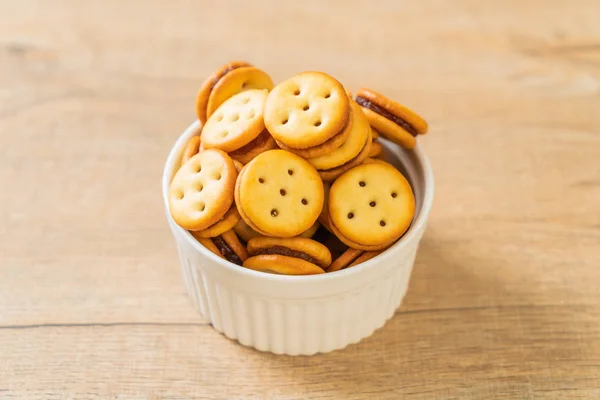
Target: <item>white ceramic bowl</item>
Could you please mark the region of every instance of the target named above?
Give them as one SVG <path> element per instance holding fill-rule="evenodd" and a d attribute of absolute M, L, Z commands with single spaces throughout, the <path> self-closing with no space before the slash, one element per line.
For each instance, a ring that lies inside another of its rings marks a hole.
<path fill-rule="evenodd" d="M 397 243 L 380 255 L 357 266 L 331 273 L 308 276 L 288 276 L 264 273 L 244 268 L 228 262 L 215 255 L 197 242 L 190 233 L 177 225 L 169 214 L 168 191 L 170 182 L 178 168 L 182 150 L 189 138 L 200 130 L 199 122 L 195 122 L 180 136 L 170 153 L 164 169 L 162 189 L 167 219 L 178 249 L 185 287 L 199 313 L 218 331 L 244 345 L 278 354 L 307 355 L 339 349 L 369 336 L 395 314 L 406 292 L 419 243 L 425 229 L 434 194 L 433 175 L 428 160 L 418 148 L 408 151 L 382 139 L 387 160 L 397 165 L 410 182 L 416 195 L 416 215 L 409 230 Z"/>

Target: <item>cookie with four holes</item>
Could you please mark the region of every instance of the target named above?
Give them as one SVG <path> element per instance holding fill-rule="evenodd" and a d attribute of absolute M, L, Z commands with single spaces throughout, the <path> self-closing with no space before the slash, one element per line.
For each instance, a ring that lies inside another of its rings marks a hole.
<path fill-rule="evenodd" d="M 340 175 L 347 170 L 363 162 L 370 152 L 371 138 L 371 133 L 370 126 L 359 105 L 350 99 L 350 104 L 351 110 L 350 115 L 351 121 L 349 125 L 352 127 L 349 135 L 347 139 L 340 147 L 325 155 L 318 157 L 308 159 L 308 162 L 315 167 L 324 181 L 333 181 Z"/>
<path fill-rule="evenodd" d="M 250 89 L 232 96 L 223 103 L 216 112 L 210 116 L 203 128 L 201 139 L 203 147 L 207 149 L 214 148 L 228 152 L 231 157 L 245 164 L 257 155 L 276 146 L 275 141 L 266 130 L 263 119 L 264 106 L 268 91 L 260 89 Z"/>
<path fill-rule="evenodd" d="M 355 167 L 343 174 L 332 185 L 328 197 L 329 222 L 332 232 L 343 242 L 350 247 L 358 249 L 371 251 L 380 250 L 389 246 L 402 236 L 411 224 L 415 211 L 415 199 L 411 186 L 404 176 L 390 164 L 377 162 L 365 164 Z"/>
<path fill-rule="evenodd" d="M 410 149 L 416 145 L 416 135 L 428 133 L 428 124 L 422 117 L 406 107 L 370 89 L 362 88 L 357 93 L 355 100 L 361 106 L 370 123 L 381 135 L 405 148 Z"/>
<path fill-rule="evenodd" d="M 233 204 L 233 193 L 237 176 L 237 171 L 232 159 L 223 151 L 212 149 L 198 153 L 181 166 L 173 178 L 169 192 L 169 208 L 174 221 L 183 228 L 193 231 L 198 231 L 206 229 L 220 221 Z"/>
<path fill-rule="evenodd" d="M 264 120 L 267 129 L 282 148 L 292 151 L 295 149 L 307 151 L 312 150 L 329 141 L 329 143 L 310 156 L 314 157 L 332 151 L 343 143 L 343 135 L 350 133 L 345 129 L 349 119 L 350 108 L 348 97 L 342 85 L 331 76 L 321 72 L 305 72 L 294 76 L 280 83 L 272 89 L 266 101 Z M 331 140 L 337 135 L 342 135 L 341 139 Z"/>
<path fill-rule="evenodd" d="M 278 149 L 266 151 L 256 157 L 242 169 L 236 183 L 235 190 L 235 202 L 242 217 L 249 226 L 257 232 L 267 236 L 290 237 L 299 235 L 309 229 L 316 221 L 322 209 L 324 198 L 323 183 L 315 169 L 304 159 L 290 152 Z"/>

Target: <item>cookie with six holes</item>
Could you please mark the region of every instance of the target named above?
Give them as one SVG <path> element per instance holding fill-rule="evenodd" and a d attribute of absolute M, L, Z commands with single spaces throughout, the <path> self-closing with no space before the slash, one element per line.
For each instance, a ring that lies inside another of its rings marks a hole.
<path fill-rule="evenodd" d="M 287 151 L 278 149 L 266 151 L 255 158 L 243 168 L 236 182 L 235 198 L 239 213 L 248 225 L 257 232 L 267 236 L 290 237 L 299 235 L 309 229 L 316 221 L 322 209 L 324 198 L 323 184 L 316 170 L 307 161 L 296 155 Z"/>
<path fill-rule="evenodd" d="M 266 90 L 252 89 L 235 95 L 226 100 L 217 111 L 210 116 L 203 128 L 201 139 L 204 149 L 215 148 L 228 152 L 236 150 L 248 144 L 258 137 L 265 129 L 263 118 L 264 105 L 268 94 Z"/>
<path fill-rule="evenodd" d="M 343 132 L 349 118 L 349 99 L 343 87 L 336 79 L 322 72 L 305 72 L 294 76 L 274 87 L 269 94 L 265 107 L 265 125 L 273 137 L 280 143 L 292 149 L 305 149 L 320 145 Z"/>
<path fill-rule="evenodd" d="M 339 239 L 350 247 L 366 250 L 379 250 L 387 247 L 403 235 L 411 224 L 415 210 L 415 198 L 410 184 L 402 174 L 392 166 L 386 163 L 368 163 L 353 168 L 342 175 L 333 183 L 330 190 L 328 202 L 330 227 Z"/>
<path fill-rule="evenodd" d="M 361 106 L 371 125 L 382 135 L 388 139 L 408 149 L 415 148 L 417 135 L 427 133 L 428 129 L 427 122 L 420 116 L 406 107 L 370 89 L 361 88 L 357 93 L 356 102 Z"/>
<path fill-rule="evenodd" d="M 197 154 L 185 163 L 177 172 L 172 180 L 169 192 L 169 206 L 171 214 L 176 223 L 185 229 L 196 231 L 205 229 L 218 222 L 227 212 L 233 203 L 233 192 L 237 175 L 237 171 L 232 159 L 225 153 L 219 150 L 211 149 Z"/>

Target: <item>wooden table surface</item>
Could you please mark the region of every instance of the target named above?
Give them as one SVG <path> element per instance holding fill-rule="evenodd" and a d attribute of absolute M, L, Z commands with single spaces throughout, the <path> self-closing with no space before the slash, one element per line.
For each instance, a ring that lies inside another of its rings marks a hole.
<path fill-rule="evenodd" d="M 359 2 L 307 0 L 302 2 L 158 1 L 1 0 L 0 9 L 0 399 L 222 399 L 245 398 L 314 399 L 600 399 L 600 25 L 598 0 L 410 1 Z M 331 73 L 353 91 L 364 85 L 383 92 L 420 112 L 430 122 L 430 134 L 418 139 L 433 163 L 437 186 L 434 207 L 416 262 L 407 297 L 392 320 L 368 339 L 340 351 L 312 357 L 275 356 L 248 349 L 220 335 L 196 314 L 183 289 L 175 247 L 166 223 L 160 192 L 160 176 L 167 153 L 181 131 L 195 118 L 193 104 L 199 83 L 219 65 L 233 59 L 245 59 L 268 71 L 277 82 L 307 68 Z"/>

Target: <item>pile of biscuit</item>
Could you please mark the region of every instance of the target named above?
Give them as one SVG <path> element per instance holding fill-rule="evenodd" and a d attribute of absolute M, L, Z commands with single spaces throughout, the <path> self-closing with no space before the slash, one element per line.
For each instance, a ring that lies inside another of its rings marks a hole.
<path fill-rule="evenodd" d="M 174 221 L 192 234 L 197 241 L 217 255 L 237 265 L 264 272 L 291 275 L 305 275 L 332 272 L 359 264 L 380 254 L 402 237 L 412 223 L 415 211 L 415 198 L 410 184 L 400 171 L 383 159 L 383 147 L 378 141 L 379 135 L 407 149 L 415 147 L 417 135 L 427 133 L 427 123 L 411 110 L 371 90 L 361 88 L 355 98 L 334 77 L 322 72 L 303 72 L 275 85 L 267 73 L 246 62 L 232 62 L 221 67 L 203 83 L 196 98 L 196 112 L 202 128 L 184 147 L 179 168 L 172 179 L 169 195 L 169 208 Z"/>

